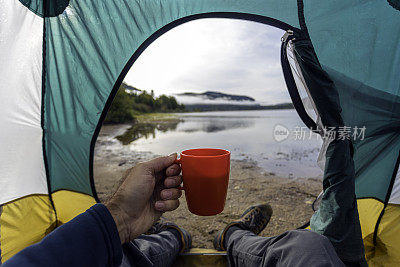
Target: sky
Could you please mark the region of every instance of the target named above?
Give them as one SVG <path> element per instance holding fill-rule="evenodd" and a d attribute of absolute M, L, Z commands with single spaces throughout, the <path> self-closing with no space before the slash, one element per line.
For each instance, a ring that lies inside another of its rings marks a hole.
<path fill-rule="evenodd" d="M 125 78 L 125 82 L 140 89 L 149 91 L 154 90 L 155 95 L 165 94 L 174 95 L 185 92 L 194 92 L 199 93 L 207 91 L 218 91 L 223 93 L 245 95 L 253 97 L 259 104 L 271 104 L 291 102 L 285 85 L 280 62 L 280 39 L 284 32 L 279 29 L 259 23 L 228 19 L 200 19 L 180 25 L 161 36 L 147 48 L 134 64 Z M 187 99 L 177 97 L 179 101 L 187 103 Z"/>

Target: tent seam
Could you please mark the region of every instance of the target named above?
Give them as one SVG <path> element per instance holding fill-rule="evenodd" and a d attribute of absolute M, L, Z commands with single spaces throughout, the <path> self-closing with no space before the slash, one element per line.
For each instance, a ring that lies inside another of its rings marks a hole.
<path fill-rule="evenodd" d="M 2 206 L 4 206 L 20 200 L 30 197 L 35 196 L 48 196 L 48 194 L 40 193 L 35 193 L 31 194 L 20 197 L 17 198 L 6 202 L 1 205 Z"/>
<path fill-rule="evenodd" d="M 298 14 L 299 24 L 301 29 L 305 34 L 305 35 L 309 40 L 310 38 L 307 26 L 305 21 L 304 10 L 304 4 L 303 0 L 298 0 L 297 2 L 298 10 Z"/>
<path fill-rule="evenodd" d="M 51 193 L 51 184 L 50 179 L 48 162 L 46 150 L 46 141 L 45 118 L 45 114 L 44 116 L 45 110 L 46 76 L 46 51 L 47 47 L 46 42 L 46 25 L 47 3 L 48 0 L 43 0 L 43 9 L 44 13 L 43 20 L 43 26 L 42 61 L 42 88 L 41 111 L 41 117 L 42 139 L 42 149 L 45 172 L 47 184 L 48 194 L 49 199 L 55 215 L 56 226 L 57 228 L 57 222 L 58 220 L 57 213 L 53 199 Z"/>
<path fill-rule="evenodd" d="M 52 195 L 60 191 L 67 191 L 80 194 L 91 197 L 95 197 L 87 193 L 82 192 L 75 190 L 63 188 L 60 188 L 52 192 Z"/>
<path fill-rule="evenodd" d="M 390 6 L 394 8 L 395 9 L 400 11 L 400 2 L 395 2 L 392 0 L 387 0 Z"/>
<path fill-rule="evenodd" d="M 320 63 L 314 47 L 310 37 L 309 33 L 305 19 L 304 10 L 304 4 L 303 0 L 299 0 L 297 1 L 298 11 L 298 15 L 299 23 L 300 27 L 304 34 L 304 37 L 309 40 L 311 48 L 312 48 L 312 53 L 315 55 L 316 61 L 321 68 L 323 69 Z"/>

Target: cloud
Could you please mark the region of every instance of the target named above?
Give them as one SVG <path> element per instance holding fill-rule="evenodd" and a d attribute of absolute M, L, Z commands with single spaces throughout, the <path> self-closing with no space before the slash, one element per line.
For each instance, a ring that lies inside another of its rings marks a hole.
<path fill-rule="evenodd" d="M 253 97 L 260 103 L 271 104 L 290 101 L 283 78 L 280 61 L 280 39 L 284 32 L 279 29 L 258 23 L 227 19 L 203 19 L 186 23 L 166 33 L 149 46 L 132 67 L 125 80 L 128 83 L 142 89 L 154 91 L 156 95 L 163 94 L 174 94 L 189 91 L 197 92 L 210 91 L 218 91 L 230 94 L 244 94 Z"/>

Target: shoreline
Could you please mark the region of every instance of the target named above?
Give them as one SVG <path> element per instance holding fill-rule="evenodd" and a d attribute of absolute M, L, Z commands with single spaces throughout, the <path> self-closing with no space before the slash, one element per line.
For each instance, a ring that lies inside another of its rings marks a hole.
<path fill-rule="evenodd" d="M 190 232 L 193 237 L 193 247 L 204 248 L 212 248 L 212 241 L 215 233 L 221 229 L 228 223 L 239 218 L 243 211 L 249 206 L 260 203 L 268 203 L 272 206 L 274 213 L 267 227 L 260 235 L 269 236 L 277 235 L 287 230 L 298 228 L 308 222 L 313 212 L 311 205 L 322 189 L 322 181 L 317 178 L 298 178 L 294 179 L 281 177 L 263 170 L 255 161 L 243 159 L 245 160 L 231 160 L 231 170 L 227 198 L 224 211 L 217 216 L 204 217 L 191 214 L 187 208 L 185 198 L 183 193 L 180 206 L 177 210 L 164 214 L 165 218 L 174 222 Z M 111 150 L 109 146 L 118 145 L 118 141 L 114 139 L 131 125 L 117 125 L 109 127 L 102 131 L 96 147 L 94 167 L 95 184 L 100 199 L 103 203 L 116 189 L 124 171 L 141 161 L 145 161 L 158 156 L 150 152 L 136 152 L 120 145 Z"/>

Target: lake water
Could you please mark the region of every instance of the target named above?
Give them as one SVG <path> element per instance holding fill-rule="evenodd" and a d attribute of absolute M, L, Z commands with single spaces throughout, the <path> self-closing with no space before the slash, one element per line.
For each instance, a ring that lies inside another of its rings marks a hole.
<path fill-rule="evenodd" d="M 237 111 L 215 112 L 189 113 L 176 114 L 181 121 L 175 122 L 135 125 L 117 138 L 124 147 L 137 152 L 151 152 L 156 154 L 165 155 L 187 149 L 205 147 L 226 149 L 231 151 L 232 159 L 254 161 L 268 172 L 285 177 L 321 177 L 323 173 L 317 164 L 317 158 L 322 142 L 315 134 L 311 134 L 299 118 L 295 110 L 263 110 L 259 111 Z"/>

